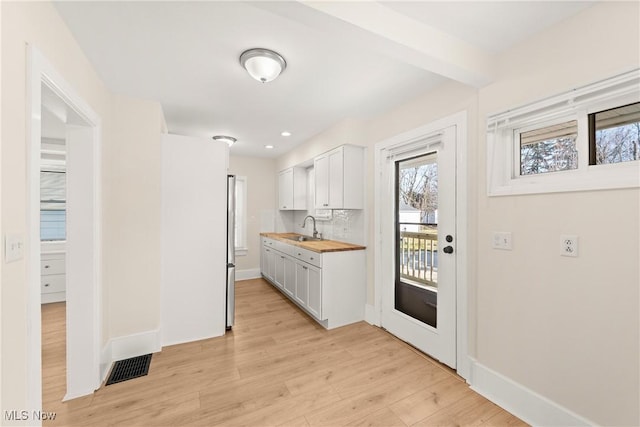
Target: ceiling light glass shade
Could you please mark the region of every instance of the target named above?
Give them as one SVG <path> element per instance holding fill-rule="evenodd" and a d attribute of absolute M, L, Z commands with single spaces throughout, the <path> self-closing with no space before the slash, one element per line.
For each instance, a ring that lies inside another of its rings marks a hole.
<path fill-rule="evenodd" d="M 286 62 L 282 56 L 275 52 L 267 49 L 259 48 L 254 48 L 246 51 L 241 54 L 240 59 L 241 64 L 253 78 L 263 83 L 271 81 L 278 77 L 282 71 L 286 68 Z"/>
<path fill-rule="evenodd" d="M 227 143 L 230 148 L 237 140 L 236 138 L 229 136 L 219 135 L 217 136 L 213 136 L 212 138 L 213 140 Z"/>

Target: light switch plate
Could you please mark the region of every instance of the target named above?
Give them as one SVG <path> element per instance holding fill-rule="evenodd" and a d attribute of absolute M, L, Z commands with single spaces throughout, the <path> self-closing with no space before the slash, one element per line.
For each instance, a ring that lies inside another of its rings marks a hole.
<path fill-rule="evenodd" d="M 5 235 L 5 262 L 7 263 L 17 261 L 23 258 L 24 246 L 24 235 L 15 233 L 9 233 Z"/>
<path fill-rule="evenodd" d="M 492 237 L 492 247 L 495 249 L 508 250 L 512 250 L 512 232 L 493 232 Z"/>

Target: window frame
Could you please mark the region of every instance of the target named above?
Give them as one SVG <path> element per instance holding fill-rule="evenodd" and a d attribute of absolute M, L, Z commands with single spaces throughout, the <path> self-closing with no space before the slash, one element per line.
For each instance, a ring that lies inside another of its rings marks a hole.
<path fill-rule="evenodd" d="M 247 240 L 247 228 L 246 224 L 247 208 L 247 176 L 236 176 L 236 201 L 235 212 L 236 240 L 234 243 L 234 248 L 236 256 L 244 256 L 248 253 Z M 240 187 L 243 189 L 239 191 Z"/>
<path fill-rule="evenodd" d="M 640 161 L 598 165 L 589 165 L 589 133 L 588 118 L 590 114 L 640 101 L 640 69 L 549 98 L 487 117 L 487 196 L 498 196 L 598 190 L 622 188 L 640 188 Z M 576 140 L 578 163 L 577 169 L 558 171 L 529 175 L 520 175 L 520 133 L 568 121 L 578 120 L 578 134 Z"/>

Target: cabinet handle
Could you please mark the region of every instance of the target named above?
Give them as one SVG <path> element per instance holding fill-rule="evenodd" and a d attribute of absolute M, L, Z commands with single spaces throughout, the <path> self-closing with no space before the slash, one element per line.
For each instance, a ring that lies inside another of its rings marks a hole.
<path fill-rule="evenodd" d="M 324 204 L 322 205 L 324 206 L 328 206 L 328 204 L 326 203 Z"/>
<path fill-rule="evenodd" d="M 298 256 L 301 256 L 301 253 L 298 253 Z"/>
<path fill-rule="evenodd" d="M 265 249 L 266 252 L 270 252 L 270 250 L 269 249 Z"/>
<path fill-rule="evenodd" d="M 284 259 L 286 257 L 282 256 L 281 255 L 281 259 Z"/>
<path fill-rule="evenodd" d="M 283 209 L 286 209 L 287 207 L 288 206 L 283 206 Z"/>
<path fill-rule="evenodd" d="M 310 257 L 310 260 L 314 260 L 314 258 L 312 257 Z"/>
<path fill-rule="evenodd" d="M 46 269 L 50 268 L 50 265 L 45 265 L 44 268 Z"/>
<path fill-rule="evenodd" d="M 43 286 L 48 287 L 51 285 L 48 283 L 47 283 Z"/>
<path fill-rule="evenodd" d="M 308 267 L 304 266 L 303 267 L 304 270 L 308 270 Z"/>

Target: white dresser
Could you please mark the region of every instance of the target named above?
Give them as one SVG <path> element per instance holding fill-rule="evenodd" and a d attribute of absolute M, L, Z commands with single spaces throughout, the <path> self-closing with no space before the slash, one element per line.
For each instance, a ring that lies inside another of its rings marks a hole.
<path fill-rule="evenodd" d="M 41 258 L 41 299 L 42 303 L 48 303 L 66 301 L 65 253 L 63 252 L 54 252 L 52 253 L 42 253 Z"/>

